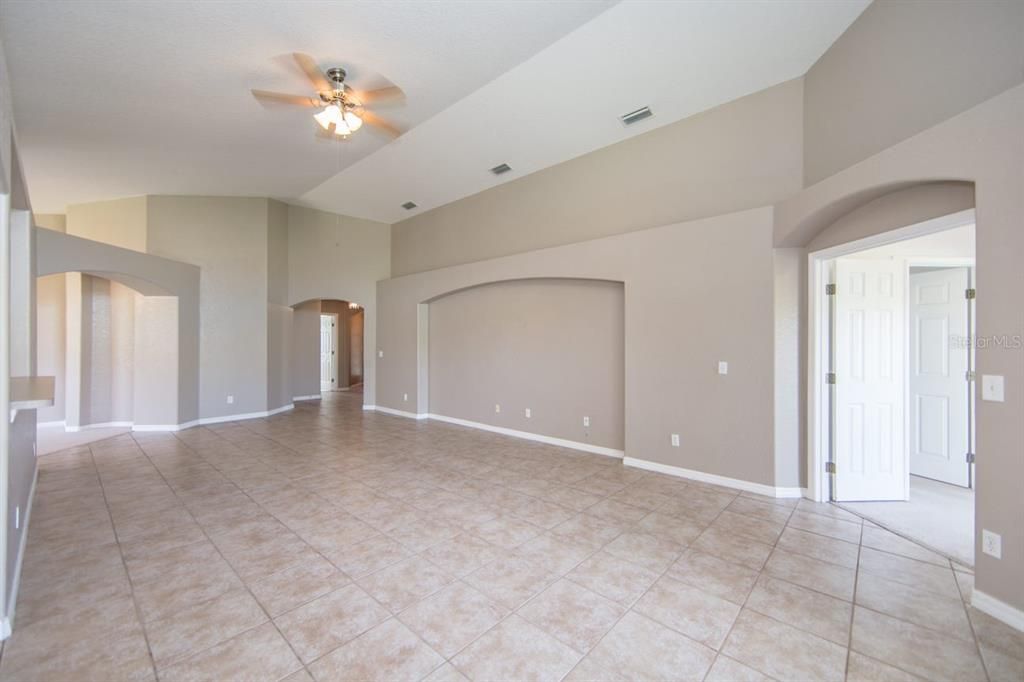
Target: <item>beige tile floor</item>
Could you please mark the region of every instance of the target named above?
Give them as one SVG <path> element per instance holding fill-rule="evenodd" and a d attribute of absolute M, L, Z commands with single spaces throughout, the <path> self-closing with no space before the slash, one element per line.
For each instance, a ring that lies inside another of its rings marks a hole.
<path fill-rule="evenodd" d="M 337 394 L 273 418 L 158 435 L 124 435 L 42 457 L 14 632 L 1 651 L 0 678 L 7 680 L 492 680 L 912 680 L 1024 680 L 1024 636 L 965 605 L 974 582 L 970 571 L 955 570 L 948 560 L 832 506 L 769 499 L 621 467 L 615 460 L 450 426 L 362 412 L 358 394 Z"/>

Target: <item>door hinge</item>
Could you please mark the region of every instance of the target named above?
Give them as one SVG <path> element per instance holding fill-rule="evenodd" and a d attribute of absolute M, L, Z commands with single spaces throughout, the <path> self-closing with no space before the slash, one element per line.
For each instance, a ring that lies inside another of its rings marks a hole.
<path fill-rule="evenodd" d="M 826 285 L 825 290 L 826 295 L 836 295 L 836 284 L 831 283 Z"/>
<path fill-rule="evenodd" d="M 971 452 L 967 452 L 969 453 L 966 453 L 966 462 L 970 464 L 976 463 L 975 462 L 975 453 Z"/>
<path fill-rule="evenodd" d="M 825 463 L 825 469 L 826 473 L 831 474 L 836 474 L 836 468 L 835 463 L 830 461 Z"/>
<path fill-rule="evenodd" d="M 972 288 L 965 289 L 965 299 L 972 300 L 976 298 L 976 289 Z"/>
<path fill-rule="evenodd" d="M 827 373 L 825 378 L 826 384 L 832 385 L 836 384 L 836 373 Z"/>
<path fill-rule="evenodd" d="M 975 381 L 976 377 L 976 373 L 972 370 L 968 370 L 965 377 L 966 381 L 970 382 Z"/>

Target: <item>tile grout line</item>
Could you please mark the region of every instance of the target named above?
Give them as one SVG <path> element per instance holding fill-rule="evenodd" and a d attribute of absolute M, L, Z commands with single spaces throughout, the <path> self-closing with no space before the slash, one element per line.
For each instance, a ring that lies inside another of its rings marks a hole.
<path fill-rule="evenodd" d="M 285 642 L 289 647 L 304 670 L 306 666 L 289 641 L 285 638 L 271 618 L 268 612 L 255 596 L 247 583 L 223 554 L 218 546 L 212 540 L 205 528 L 195 517 L 191 510 L 178 493 L 178 492 L 170 483 L 154 462 L 143 446 L 132 435 L 132 439 L 143 454 L 150 462 L 161 478 L 175 496 L 181 503 L 183 508 L 204 535 L 206 541 L 210 543 L 221 558 L 235 575 L 245 589 L 248 594 L 264 613 L 268 620 L 274 627 L 278 634 Z M 216 642 L 210 646 L 198 651 L 190 652 L 188 656 L 171 664 L 168 668 L 181 664 L 193 659 L 199 655 L 212 649 L 243 634 L 250 632 L 263 625 L 265 623 L 260 623 L 254 626 L 225 639 Z M 222 475 L 224 474 L 211 464 L 199 453 L 195 451 L 192 447 L 174 436 L 185 447 L 215 469 Z M 226 592 L 199 603 L 206 603 L 218 598 L 228 592 Z M 154 668 L 156 667 L 154 659 Z"/>
<path fill-rule="evenodd" d="M 863 521 L 862 520 L 857 552 L 857 559 L 854 576 L 854 584 L 851 599 L 849 626 L 846 651 L 846 657 L 844 669 L 844 679 L 848 679 L 850 673 L 849 669 L 850 665 L 851 653 L 853 650 L 853 642 L 854 624 L 857 606 L 857 593 L 860 577 L 860 558 L 863 545 L 864 529 Z"/>
<path fill-rule="evenodd" d="M 136 619 L 144 639 L 155 679 L 160 680 L 151 644 L 149 640 L 149 636 L 142 617 L 141 609 L 135 594 L 134 582 L 128 569 L 127 563 L 107 496 L 102 474 L 96 463 L 95 454 L 90 444 L 89 449 L 90 459 L 97 478 L 107 515 L 115 541 L 128 584 Z"/>

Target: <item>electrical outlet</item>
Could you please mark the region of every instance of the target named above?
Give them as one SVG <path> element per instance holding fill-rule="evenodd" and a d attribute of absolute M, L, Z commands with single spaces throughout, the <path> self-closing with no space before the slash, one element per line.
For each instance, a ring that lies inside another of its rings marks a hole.
<path fill-rule="evenodd" d="M 495 413 L 499 413 L 501 412 L 501 408 L 500 404 L 495 404 L 495 410 L 494 408 Z"/>
<path fill-rule="evenodd" d="M 584 416 L 583 419 L 583 426 L 585 427 L 589 427 L 590 425 L 590 420 L 589 416 Z"/>
<path fill-rule="evenodd" d="M 982 550 L 985 554 L 993 557 L 997 559 L 1001 559 L 1001 535 L 990 531 L 983 529 L 982 536 Z"/>
<path fill-rule="evenodd" d="M 408 395 L 409 394 L 405 393 L 403 395 L 403 401 L 408 402 Z"/>
<path fill-rule="evenodd" d="M 377 353 L 378 358 L 382 358 L 384 357 L 384 353 L 383 350 L 378 350 Z"/>
<path fill-rule="evenodd" d="M 229 404 L 233 404 L 234 402 L 234 396 L 232 395 L 227 395 L 226 399 L 226 403 Z"/>
<path fill-rule="evenodd" d="M 728 362 L 724 361 L 719 361 L 718 366 L 718 374 L 723 375 L 728 375 Z"/>
<path fill-rule="evenodd" d="M 671 434 L 671 445 L 674 447 L 680 447 L 680 438 L 679 434 Z"/>
<path fill-rule="evenodd" d="M 525 417 L 527 418 L 531 418 L 531 409 L 529 408 L 525 408 Z"/>
<path fill-rule="evenodd" d="M 1004 376 L 1000 375 L 982 375 L 982 400 L 987 401 L 1004 402 Z"/>

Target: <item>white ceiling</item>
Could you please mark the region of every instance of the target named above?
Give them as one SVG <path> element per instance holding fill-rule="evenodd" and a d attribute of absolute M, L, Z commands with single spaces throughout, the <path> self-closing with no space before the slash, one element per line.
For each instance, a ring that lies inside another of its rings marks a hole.
<path fill-rule="evenodd" d="M 407 93 L 406 105 L 380 111 L 403 127 L 418 125 L 599 13 L 612 2 L 519 2 L 511 0 L 472 2 L 380 2 L 221 0 L 159 2 L 71 0 L 1 0 L 0 33 L 11 76 L 19 146 L 36 212 L 61 211 L 66 204 L 142 194 L 248 195 L 296 198 L 347 166 L 385 146 L 390 139 L 368 129 L 344 144 L 316 138 L 312 112 L 289 108 L 265 109 L 250 96 L 250 88 L 309 94 L 313 90 L 288 55 L 296 51 L 312 54 L 323 67 L 345 65 L 353 85 L 366 88 L 394 83 Z"/>
<path fill-rule="evenodd" d="M 488 1 L 484 2 L 204 2 L 190 3 L 2 1 L 0 5 L 0 31 L 12 76 L 19 143 L 36 211 L 60 211 L 68 203 L 142 194 L 229 194 L 274 196 L 329 210 L 391 223 L 803 74 L 864 9 L 870 0 L 679 1 L 569 2 Z M 323 67 L 343 64 L 357 88 L 395 83 L 408 94 L 405 104 L 378 110 L 410 131 L 393 142 L 366 128 L 344 144 L 318 139 L 309 111 L 263 109 L 248 94 L 249 87 L 303 93 L 309 89 L 295 67 L 281 56 L 293 51 L 313 53 Z M 626 130 L 616 117 L 648 104 L 656 116 Z M 498 178 L 486 170 L 505 161 L 515 170 Z M 410 199 L 421 207 L 410 213 L 399 206 Z"/>

